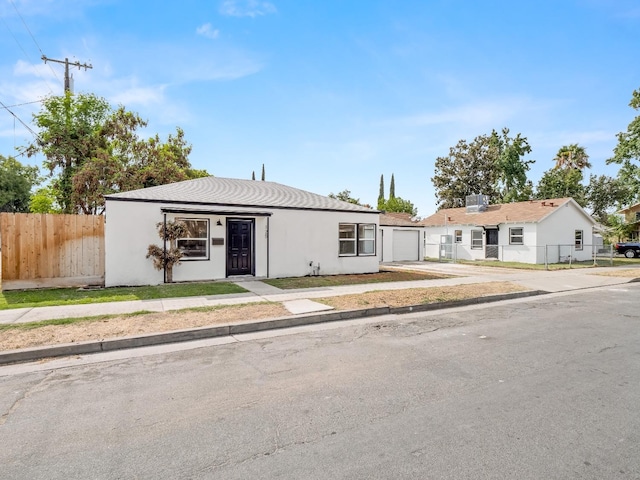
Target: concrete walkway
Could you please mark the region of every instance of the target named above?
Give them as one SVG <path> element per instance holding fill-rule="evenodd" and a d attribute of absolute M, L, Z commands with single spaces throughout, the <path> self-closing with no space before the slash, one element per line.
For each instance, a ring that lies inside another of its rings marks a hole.
<path fill-rule="evenodd" d="M 0 352 L 0 366 L 12 363 L 28 362 L 53 357 L 79 357 L 83 355 L 179 343 L 188 341 L 195 345 L 205 340 L 235 341 L 238 335 L 250 335 L 276 329 L 288 329 L 328 322 L 352 320 L 455 307 L 526 297 L 547 292 L 560 292 L 598 287 L 617 286 L 621 288 L 633 278 L 597 275 L 606 272 L 607 268 L 566 270 L 549 272 L 541 271 L 506 270 L 495 268 L 486 268 L 453 264 L 449 265 L 418 262 L 397 267 L 446 273 L 457 276 L 444 279 L 357 285 L 294 290 L 280 290 L 258 280 L 237 282 L 250 292 L 239 294 L 219 296 L 176 298 L 158 300 L 117 302 L 82 305 L 30 308 L 0 311 L 0 324 L 41 321 L 49 319 L 129 313 L 143 310 L 150 311 L 163 311 L 197 307 L 268 301 L 281 302 L 292 314 L 288 316 L 274 319 L 260 320 L 249 319 L 243 322 L 208 327 L 93 341 L 72 343 Z M 528 291 L 451 302 L 402 307 L 385 307 L 346 311 L 324 312 L 332 308 L 311 299 L 322 297 L 362 293 L 375 290 L 393 290 L 480 283 L 493 281 L 508 281 L 527 287 Z M 385 265 L 391 269 L 395 265 Z"/>
<path fill-rule="evenodd" d="M 427 262 L 417 262 L 398 264 L 384 264 L 388 268 L 399 268 L 442 273 L 456 276 L 449 278 L 441 279 L 354 285 L 292 290 L 282 290 L 257 280 L 235 282 L 250 292 L 237 294 L 101 303 L 78 305 L 13 309 L 0 311 L 0 324 L 25 323 L 52 319 L 121 314 L 143 311 L 159 312 L 189 308 L 248 303 L 267 301 L 280 302 L 294 315 L 299 315 L 328 310 L 332 308 L 312 300 L 316 298 L 362 293 L 370 291 L 422 288 L 502 281 L 512 282 L 533 290 L 556 292 L 624 284 L 629 282 L 632 278 L 597 275 L 612 270 L 619 270 L 626 267 L 600 267 L 596 269 L 576 269 L 555 271 L 506 269 L 481 267 L 459 264 L 443 264 Z M 640 278 L 640 265 L 637 272 Z"/>

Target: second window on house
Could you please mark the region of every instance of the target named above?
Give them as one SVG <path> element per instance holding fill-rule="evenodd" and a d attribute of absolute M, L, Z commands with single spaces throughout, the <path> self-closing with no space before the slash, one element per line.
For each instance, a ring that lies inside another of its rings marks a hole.
<path fill-rule="evenodd" d="M 482 249 L 483 245 L 482 230 L 472 230 L 471 233 L 471 248 L 474 249 Z"/>
<path fill-rule="evenodd" d="M 209 219 L 197 219 L 177 218 L 176 220 L 183 222 L 187 230 L 184 237 L 177 239 L 177 247 L 183 252 L 183 259 L 188 260 L 195 260 L 208 259 L 208 241 Z"/>
<path fill-rule="evenodd" d="M 509 228 L 509 243 L 512 245 L 523 245 L 523 229 L 524 228 L 520 227 Z"/>
<path fill-rule="evenodd" d="M 376 229 L 375 224 L 339 224 L 339 256 L 366 256 L 375 255 Z"/>

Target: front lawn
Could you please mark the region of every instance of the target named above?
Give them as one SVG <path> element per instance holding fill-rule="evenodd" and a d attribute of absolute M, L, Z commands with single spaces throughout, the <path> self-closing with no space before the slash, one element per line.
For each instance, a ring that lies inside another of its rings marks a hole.
<path fill-rule="evenodd" d="M 205 296 L 240 293 L 248 292 L 247 290 L 233 283 L 225 282 L 208 282 L 204 283 L 169 284 L 153 286 L 129 287 L 118 287 L 91 289 L 65 288 L 29 290 L 17 290 L 0 292 L 0 310 L 18 308 L 99 303 L 137 300 L 147 300 L 176 297 Z"/>
<path fill-rule="evenodd" d="M 315 288 L 347 285 L 377 283 L 403 281 L 424 280 L 449 278 L 449 276 L 435 273 L 408 271 L 390 270 L 388 271 L 381 271 L 376 273 L 339 275 L 313 276 L 294 278 L 268 279 L 262 281 L 277 288 L 286 289 Z"/>

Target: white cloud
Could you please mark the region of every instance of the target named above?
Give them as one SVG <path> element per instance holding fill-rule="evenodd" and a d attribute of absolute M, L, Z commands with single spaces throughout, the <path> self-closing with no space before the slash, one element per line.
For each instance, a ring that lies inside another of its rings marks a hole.
<path fill-rule="evenodd" d="M 267 1 L 255 0 L 224 0 L 221 5 L 219 10 L 222 15 L 241 17 L 250 17 L 254 18 L 260 16 L 276 13 L 277 11 L 276 7 L 271 3 Z"/>
<path fill-rule="evenodd" d="M 212 27 L 210 23 L 206 23 L 196 29 L 196 33 L 207 38 L 213 39 L 217 39 L 219 37 L 219 33 L 220 33 L 218 29 L 212 29 Z"/>
<path fill-rule="evenodd" d="M 162 85 L 150 86 L 139 86 L 133 85 L 123 89 L 119 89 L 117 94 L 110 96 L 110 99 L 115 103 L 126 105 L 128 107 L 131 105 L 139 105 L 148 106 L 154 104 L 159 104 L 165 101 L 165 97 L 164 93 L 166 86 Z"/>

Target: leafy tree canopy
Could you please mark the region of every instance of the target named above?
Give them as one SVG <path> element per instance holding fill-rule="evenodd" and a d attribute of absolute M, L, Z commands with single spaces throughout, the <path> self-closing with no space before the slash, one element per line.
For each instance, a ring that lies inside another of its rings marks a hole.
<path fill-rule="evenodd" d="M 360 200 L 360 199 L 355 198 L 351 197 L 351 194 L 350 190 L 346 189 L 336 194 L 332 193 L 331 192 L 328 196 L 331 198 L 336 199 L 350 203 L 358 205 L 361 205 Z"/>
<path fill-rule="evenodd" d="M 177 127 L 175 135 L 170 135 L 164 142 L 156 135 L 148 139 L 141 139 L 136 131 L 148 124 L 136 114 L 120 106 L 114 110 L 105 99 L 89 94 L 74 95 L 68 92 L 63 96 L 53 96 L 46 99 L 40 112 L 34 115 L 34 121 L 40 132 L 36 141 L 27 147 L 27 155 L 45 154 L 44 166 L 49 170 L 52 180 L 51 185 L 57 202 L 63 213 L 80 213 L 93 214 L 102 213 L 104 209 L 104 195 L 117 192 L 165 184 L 206 175 L 204 171 L 192 169 L 188 159 L 191 147 L 185 140 L 183 131 Z"/>
<path fill-rule="evenodd" d="M 564 169 L 552 168 L 544 173 L 537 186 L 537 198 L 545 199 L 571 197 L 582 206 L 586 206 L 585 188 L 582 184 L 583 176 L 582 171 L 578 169 Z"/>
<path fill-rule="evenodd" d="M 494 203 L 508 203 L 514 201 L 522 201 L 527 200 L 533 196 L 533 185 L 527 178 L 527 173 L 535 160 L 524 160 L 523 157 L 531 152 L 531 148 L 526 137 L 522 137 L 519 132 L 514 138 L 509 137 L 509 128 L 503 128 L 500 135 L 494 130 L 491 135 L 491 141 L 497 149 L 497 190 L 499 197 L 494 199 Z"/>
<path fill-rule="evenodd" d="M 392 212 L 407 213 L 414 217 L 417 215 L 417 209 L 411 201 L 405 200 L 400 197 L 395 196 L 383 202 L 382 205 L 378 205 L 378 210 L 383 210 L 387 212 Z"/>
<path fill-rule="evenodd" d="M 489 195 L 491 199 L 501 198 L 498 188 L 500 173 L 498 166 L 498 160 L 500 153 L 499 145 L 492 136 L 484 135 L 477 137 L 470 143 L 465 140 L 460 140 L 457 145 L 451 148 L 448 156 L 437 158 L 435 164 L 435 174 L 431 179 L 435 189 L 438 208 L 448 208 L 464 206 L 466 195 L 481 194 Z"/>
<path fill-rule="evenodd" d="M 592 174 L 585 190 L 586 203 L 587 207 L 592 211 L 592 216 L 600 222 L 606 224 L 609 218 L 608 212 L 615 208 L 619 208 L 624 202 L 627 192 L 620 180 L 604 175 L 597 176 Z"/>
<path fill-rule="evenodd" d="M 618 133 L 618 143 L 614 150 L 614 156 L 607 160 L 607 163 L 616 163 L 620 164 L 625 162 L 634 161 L 640 161 L 640 115 L 634 118 L 628 126 L 627 131 Z M 631 100 L 629 106 L 635 110 L 640 110 L 640 89 L 633 91 Z"/>
<path fill-rule="evenodd" d="M 25 166 L 13 157 L 5 157 L 0 154 L 0 212 L 28 212 L 30 196 L 32 187 L 38 182 L 38 168 L 33 166 Z"/>

